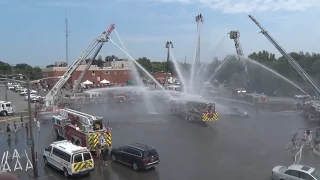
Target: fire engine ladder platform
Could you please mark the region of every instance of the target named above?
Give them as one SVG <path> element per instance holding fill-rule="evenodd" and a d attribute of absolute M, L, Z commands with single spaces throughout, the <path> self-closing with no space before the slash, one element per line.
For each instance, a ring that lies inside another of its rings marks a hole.
<path fill-rule="evenodd" d="M 91 117 L 89 116 L 91 115 L 82 115 L 85 113 L 80 113 L 76 111 L 70 111 L 70 109 L 60 109 L 58 114 L 64 117 L 69 117 L 68 115 L 70 114 L 74 116 L 79 117 L 79 119 L 81 122 L 82 123 L 86 125 L 92 125 L 93 123 L 93 121 Z"/>
<path fill-rule="evenodd" d="M 92 42 L 78 59 L 70 66 L 66 72 L 59 80 L 54 86 L 48 93 L 45 97 L 44 99 L 45 101 L 45 108 L 47 107 L 54 106 L 55 98 L 55 97 L 61 89 L 70 78 L 73 73 L 87 58 L 92 51 L 97 47 L 105 42 L 107 42 L 109 38 L 108 35 L 109 33 L 108 32 L 109 28 L 108 30 L 104 31 L 101 35 Z M 91 58 L 94 59 L 95 57 Z"/>

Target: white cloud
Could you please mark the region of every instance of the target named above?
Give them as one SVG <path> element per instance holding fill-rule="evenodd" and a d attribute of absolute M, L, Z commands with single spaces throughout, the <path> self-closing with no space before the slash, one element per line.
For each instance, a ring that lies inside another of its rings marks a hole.
<path fill-rule="evenodd" d="M 137 2 L 141 2 L 170 3 L 191 4 L 195 4 L 204 7 L 213 8 L 211 9 L 219 10 L 225 13 L 244 13 L 255 12 L 278 11 L 303 11 L 312 8 L 320 7 L 320 0 L 131 0 Z"/>

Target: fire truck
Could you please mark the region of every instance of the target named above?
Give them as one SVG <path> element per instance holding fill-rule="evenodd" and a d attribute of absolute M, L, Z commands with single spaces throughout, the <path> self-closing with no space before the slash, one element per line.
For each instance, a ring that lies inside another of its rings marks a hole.
<path fill-rule="evenodd" d="M 320 101 L 316 100 L 309 100 L 311 101 L 307 102 L 303 108 L 303 114 L 305 118 L 311 121 L 319 121 L 320 119 Z"/>
<path fill-rule="evenodd" d="M 182 101 L 172 100 L 171 103 L 170 109 L 173 115 L 183 118 L 184 118 L 189 121 L 208 122 L 212 122 L 217 120 L 219 116 L 215 108 L 215 103 L 208 103 L 193 101 Z"/>
<path fill-rule="evenodd" d="M 263 94 L 251 93 L 249 94 L 245 94 L 244 97 L 244 101 L 245 101 L 252 104 L 263 103 L 268 102 L 268 97 L 265 95 Z"/>
<path fill-rule="evenodd" d="M 104 119 L 101 117 L 94 116 L 81 112 L 66 108 L 58 110 L 58 114 L 53 116 L 52 120 L 53 122 L 53 128 L 58 138 L 62 138 L 68 140 L 74 144 L 79 146 L 86 147 L 91 151 L 96 151 L 98 147 L 98 143 L 100 143 L 102 150 L 108 147 L 111 148 L 112 146 L 112 140 L 111 129 L 109 125 L 103 126 Z"/>

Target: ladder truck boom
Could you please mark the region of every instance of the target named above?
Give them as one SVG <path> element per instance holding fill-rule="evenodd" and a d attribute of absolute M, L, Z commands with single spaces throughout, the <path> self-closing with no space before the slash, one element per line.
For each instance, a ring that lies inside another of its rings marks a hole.
<path fill-rule="evenodd" d="M 320 94 L 320 88 L 315 82 L 305 71 L 284 49 L 278 44 L 275 40 L 260 24 L 252 15 L 249 15 L 249 18 L 261 29 L 261 33 L 272 43 L 283 56 L 287 59 L 289 63 L 297 72 L 304 80 L 304 81 L 308 83 L 317 95 L 318 97 Z"/>
<path fill-rule="evenodd" d="M 246 87 L 248 91 L 250 87 L 250 79 L 248 70 L 246 61 L 242 58 L 240 57 L 244 57 L 244 53 L 239 39 L 240 35 L 240 32 L 238 31 L 233 30 L 228 33 L 230 35 L 229 37 L 234 40 L 236 51 L 239 59 L 242 64 L 246 80 Z"/>
<path fill-rule="evenodd" d="M 73 94 L 77 93 L 79 86 L 84 77 L 86 73 L 89 69 L 93 62 L 93 61 L 96 57 L 100 51 L 103 46 L 105 42 L 108 42 L 109 37 L 111 33 L 115 28 L 115 25 L 113 24 L 111 24 L 109 28 L 106 32 L 104 40 L 105 38 L 106 40 L 102 42 L 101 42 L 99 46 L 96 50 L 93 55 L 89 60 L 86 65 L 84 71 L 82 71 L 82 72 L 77 80 L 74 85 L 72 90 L 72 94 Z"/>
<path fill-rule="evenodd" d="M 76 61 L 72 63 L 72 64 L 65 73 L 48 93 L 45 97 L 44 99 L 45 103 L 45 107 L 49 107 L 54 105 L 54 99 L 57 94 L 69 79 L 74 71 L 81 65 L 92 51 L 102 42 L 108 41 L 107 40 L 108 31 L 104 31 L 101 35 L 92 42 L 83 53 L 82 55 L 78 57 Z"/>

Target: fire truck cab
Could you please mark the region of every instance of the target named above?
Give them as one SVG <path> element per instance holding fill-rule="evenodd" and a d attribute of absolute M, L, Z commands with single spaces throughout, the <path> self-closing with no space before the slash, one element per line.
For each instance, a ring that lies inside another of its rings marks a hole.
<path fill-rule="evenodd" d="M 313 121 L 319 121 L 320 119 L 320 101 L 316 100 L 312 100 L 308 102 L 305 105 L 303 110 L 304 114 L 304 115 L 308 120 Z"/>
<path fill-rule="evenodd" d="M 59 137 L 68 140 L 72 143 L 78 146 L 87 147 L 91 151 L 96 151 L 99 147 L 102 149 L 107 148 L 111 148 L 111 133 L 109 128 L 103 126 L 103 118 L 101 117 L 94 116 L 70 109 L 65 108 L 58 111 L 58 115 L 54 115 L 52 119 L 53 123 L 53 128 L 58 138 Z"/>

